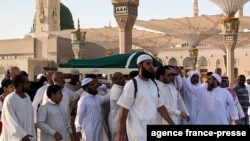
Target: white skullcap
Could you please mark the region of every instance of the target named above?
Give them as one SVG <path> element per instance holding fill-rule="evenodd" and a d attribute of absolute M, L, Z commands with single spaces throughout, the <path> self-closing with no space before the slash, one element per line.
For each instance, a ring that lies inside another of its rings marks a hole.
<path fill-rule="evenodd" d="M 81 86 L 84 86 L 90 83 L 93 79 L 89 78 L 84 78 L 81 82 Z"/>
<path fill-rule="evenodd" d="M 100 87 L 101 90 L 106 91 L 107 90 L 107 86 L 104 84 L 103 83 Z"/>
<path fill-rule="evenodd" d="M 144 54 L 140 55 L 137 59 L 137 65 L 142 62 L 146 60 L 152 60 L 152 57 L 151 56 L 146 54 Z"/>
<path fill-rule="evenodd" d="M 73 75 L 79 75 L 79 70 L 74 68 L 72 70 L 71 68 L 70 74 Z"/>
<path fill-rule="evenodd" d="M 216 73 L 214 73 L 210 75 L 213 76 L 219 83 L 220 84 L 222 80 L 221 76 Z"/>
<path fill-rule="evenodd" d="M 47 77 L 42 73 L 41 73 L 37 75 L 37 80 L 41 79 L 43 77 Z"/>

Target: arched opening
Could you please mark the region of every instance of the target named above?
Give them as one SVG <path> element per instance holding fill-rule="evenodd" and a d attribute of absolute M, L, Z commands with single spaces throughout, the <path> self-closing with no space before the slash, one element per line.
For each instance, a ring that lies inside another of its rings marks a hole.
<path fill-rule="evenodd" d="M 185 75 L 186 77 L 188 74 L 188 73 L 192 68 L 189 57 L 186 57 L 183 62 L 184 69 Z"/>
<path fill-rule="evenodd" d="M 168 63 L 168 64 L 173 66 L 177 66 L 177 60 L 175 58 L 171 58 Z"/>
<path fill-rule="evenodd" d="M 200 59 L 198 61 L 199 70 L 201 75 L 201 79 L 200 77 L 201 81 L 202 83 L 206 78 L 207 76 L 206 75 L 208 71 L 207 66 L 208 66 L 208 62 L 206 58 L 204 56 L 200 57 Z"/>
<path fill-rule="evenodd" d="M 215 73 L 220 74 L 218 75 L 222 76 L 222 69 L 220 68 L 216 68 L 215 71 Z"/>

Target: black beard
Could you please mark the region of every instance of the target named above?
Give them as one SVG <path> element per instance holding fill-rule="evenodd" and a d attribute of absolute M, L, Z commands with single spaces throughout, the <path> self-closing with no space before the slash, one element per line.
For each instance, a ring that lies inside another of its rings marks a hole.
<path fill-rule="evenodd" d="M 148 71 L 142 66 L 142 70 L 141 75 L 145 78 L 150 79 L 154 79 L 155 77 L 155 75 L 152 71 L 152 73 Z"/>
<path fill-rule="evenodd" d="M 208 91 L 212 91 L 213 89 L 214 88 L 215 88 L 214 84 L 210 85 L 208 85 L 207 89 Z"/>
<path fill-rule="evenodd" d="M 28 94 L 30 94 L 30 91 L 26 89 L 23 89 L 23 93 L 24 92 Z"/>
<path fill-rule="evenodd" d="M 96 91 L 94 91 L 89 89 L 88 93 L 92 95 L 97 95 L 98 93 L 97 89 Z"/>
<path fill-rule="evenodd" d="M 212 91 L 213 88 L 210 86 L 208 86 L 207 89 L 208 91 Z"/>

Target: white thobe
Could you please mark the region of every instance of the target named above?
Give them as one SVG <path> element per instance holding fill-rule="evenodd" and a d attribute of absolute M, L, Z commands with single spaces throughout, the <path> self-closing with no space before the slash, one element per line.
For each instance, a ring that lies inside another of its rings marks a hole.
<path fill-rule="evenodd" d="M 156 124 L 157 122 L 157 108 L 163 106 L 163 102 L 162 102 L 161 98 L 158 97 L 158 91 L 156 86 L 152 80 L 145 81 L 136 76 L 135 78 L 137 82 L 137 86 L 138 90 L 135 98 L 134 95 L 134 84 L 132 80 L 129 80 L 125 85 L 124 90 L 122 94 L 117 103 L 122 107 L 123 107 L 129 110 L 129 112 L 126 123 L 127 134 L 128 136 L 128 140 L 139 141 L 146 141 L 147 133 L 146 127 L 149 125 Z"/>
<path fill-rule="evenodd" d="M 37 113 L 38 105 L 41 104 L 45 93 L 47 89 L 50 84 L 46 83 L 48 84 L 46 84 L 38 89 L 36 93 L 32 103 L 34 110 L 34 123 L 38 122 L 37 121 Z"/>
<path fill-rule="evenodd" d="M 2 111 L 3 103 L 5 96 L 4 98 L 4 94 L 1 94 L 0 97 L 0 111 Z"/>
<path fill-rule="evenodd" d="M 198 114 L 196 122 L 196 124 L 203 125 L 207 125 L 205 124 L 212 125 L 229 125 L 230 123 L 228 120 L 228 108 L 230 113 L 230 118 L 234 121 L 238 119 L 238 115 L 237 108 L 232 96 L 231 95 L 228 90 L 224 89 L 225 88 L 216 87 L 211 91 L 207 91 L 206 87 L 200 90 L 200 94 L 198 97 Z"/>
<path fill-rule="evenodd" d="M 55 133 L 57 132 L 61 134 L 62 136 L 62 140 L 59 141 L 70 141 L 70 137 L 69 134 L 72 134 L 72 130 L 68 119 L 67 118 L 66 114 L 63 109 L 61 105 L 55 103 L 50 100 L 45 104 L 40 106 L 38 111 L 37 124 L 38 128 L 41 130 L 41 134 L 39 139 L 37 140 L 40 141 L 55 141 L 54 136 Z"/>
<path fill-rule="evenodd" d="M 121 108 L 117 103 L 117 102 L 121 95 L 123 91 L 124 86 L 116 85 L 118 84 L 113 84 L 110 91 L 110 105 L 109 122 L 109 126 L 111 134 L 111 138 L 113 138 L 110 140 L 114 141 L 117 133 L 118 132 L 119 120 Z"/>
<path fill-rule="evenodd" d="M 74 92 L 69 89 L 69 88 L 64 86 L 62 89 L 62 91 L 63 97 L 61 102 L 60 103 L 63 107 L 64 110 L 66 114 L 68 119 L 70 119 L 70 109 L 69 105 L 71 101 L 77 100 L 83 92 L 83 89 L 79 89 L 78 91 Z M 43 98 L 43 100 L 42 104 L 46 103 L 49 99 L 47 96 L 46 91 Z"/>
<path fill-rule="evenodd" d="M 177 89 L 174 85 L 173 83 L 165 84 L 163 82 L 156 80 L 159 90 L 161 97 L 165 106 L 166 107 L 168 112 L 170 116 L 174 122 L 175 124 L 179 124 L 179 120 L 178 117 L 180 116 L 181 112 L 182 111 L 188 114 L 189 114 L 185 105 Z M 159 122 L 158 123 L 164 124 L 168 124 L 168 122 L 167 122 L 161 117 Z"/>
<path fill-rule="evenodd" d="M 239 119 L 246 117 L 245 116 L 244 112 L 241 105 L 240 104 L 238 100 L 238 98 L 236 95 L 234 100 L 234 97 L 233 99 L 236 105 Z M 230 123 L 235 124 L 234 121 L 231 120 L 230 115 L 230 110 L 228 106 L 228 111 L 229 115 L 228 113 L 228 119 Z M 227 87 L 228 88 L 224 88 L 228 90 L 232 97 L 232 95 L 230 91 L 231 88 Z"/>
<path fill-rule="evenodd" d="M 197 104 L 198 102 L 197 97 L 199 94 L 198 92 L 201 87 L 200 83 L 196 84 L 197 85 L 192 84 L 190 79 L 183 78 L 183 82 L 181 95 L 183 100 L 190 115 L 190 119 L 191 120 L 187 121 L 184 119 L 181 120 L 181 124 L 195 124 L 197 116 Z"/>
<path fill-rule="evenodd" d="M 242 108 L 242 107 L 239 102 L 238 97 L 236 97 L 234 101 L 236 105 L 239 119 L 246 117 L 245 116 L 244 112 Z M 234 121 L 231 121 L 230 116 L 230 111 L 229 110 L 231 109 L 228 109 L 229 114 L 228 117 L 230 120 L 229 121 L 233 124 L 235 124 Z"/>
<path fill-rule="evenodd" d="M 82 137 L 82 141 L 102 141 L 103 139 L 102 124 L 101 105 L 103 103 L 109 100 L 109 94 L 108 94 L 104 96 L 99 95 L 99 94 L 94 96 L 85 92 L 84 93 L 86 94 L 79 99 L 77 107 L 78 107 L 76 116 L 75 121 L 76 132 L 81 132 Z"/>
<path fill-rule="evenodd" d="M 6 97 L 3 104 L 2 114 L 1 119 L 3 123 L 2 133 L 0 139 L 0 141 L 20 141 L 24 136 L 28 135 L 32 135 L 31 141 L 36 141 L 36 136 L 33 115 L 34 117 L 34 112 L 32 104 L 30 98 L 28 94 L 25 94 L 27 98 L 22 98 L 17 94 L 13 92 L 7 96 Z"/>

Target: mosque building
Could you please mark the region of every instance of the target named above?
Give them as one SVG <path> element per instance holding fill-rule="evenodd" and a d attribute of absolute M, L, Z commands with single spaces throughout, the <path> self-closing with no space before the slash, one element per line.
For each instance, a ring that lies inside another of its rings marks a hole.
<path fill-rule="evenodd" d="M 70 36 L 64 36 L 66 35 L 70 35 L 71 31 L 75 29 L 71 12 L 67 7 L 58 0 L 36 0 L 36 10 L 33 23 L 30 33 L 19 39 L 0 40 L 0 78 L 3 76 L 4 72 L 12 66 L 18 66 L 20 69 L 28 72 L 30 80 L 35 80 L 37 75 L 47 69 L 51 69 L 55 70 L 58 68 L 58 64 L 65 63 L 69 60 L 74 58 Z M 199 54 L 197 64 L 197 69 L 201 72 L 203 76 L 209 71 L 215 71 L 222 75 L 226 74 L 226 66 L 225 51 L 215 46 L 204 46 L 201 44 L 196 48 L 199 48 Z M 168 64 L 173 65 L 184 66 L 187 70 L 191 68 L 189 65 L 188 60 L 189 53 L 184 43 L 182 45 L 170 47 L 158 52 L 157 57 L 162 60 L 163 64 Z M 235 49 L 234 60 L 235 72 L 235 76 L 242 74 L 249 76 L 250 74 L 250 65 L 248 61 L 250 58 L 250 43 Z M 86 52 L 83 56 L 87 58 L 105 56 L 107 51 L 104 47 L 99 44 L 86 40 L 85 47 Z M 198 6 L 197 0 L 194 0 L 194 16 L 198 16 Z"/>
<path fill-rule="evenodd" d="M 74 58 L 71 41 L 70 37 L 66 37 L 60 36 L 61 33 L 65 34 L 66 31 L 70 36 L 70 32 L 75 29 L 72 15 L 69 9 L 63 4 L 58 0 L 36 0 L 36 11 L 33 23 L 30 34 L 25 35 L 22 39 L 16 39 L 0 40 L 0 77 L 3 77 L 4 72 L 12 66 L 18 66 L 22 70 L 28 72 L 30 80 L 34 80 L 38 74 L 44 72 L 44 68 L 48 69 L 52 69 L 56 70 L 58 64 L 67 62 L 70 59 Z M 106 52 L 104 48 L 94 43 L 88 42 L 86 44 L 86 49 L 88 52 L 84 57 L 91 57 L 104 56 Z M 57 34 L 51 34 L 52 32 Z"/>

